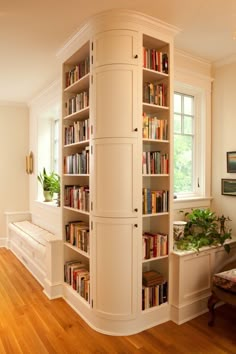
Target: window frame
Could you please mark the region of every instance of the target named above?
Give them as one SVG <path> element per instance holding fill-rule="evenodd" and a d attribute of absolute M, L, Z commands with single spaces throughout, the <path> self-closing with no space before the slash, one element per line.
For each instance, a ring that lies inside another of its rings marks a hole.
<path fill-rule="evenodd" d="M 206 152 L 206 128 L 204 123 L 206 120 L 206 103 L 204 90 L 201 88 L 188 85 L 181 83 L 176 83 L 174 87 L 174 93 L 179 93 L 185 95 L 194 97 L 194 145 L 193 152 L 194 156 L 193 167 L 193 193 L 174 193 L 178 200 L 190 200 L 198 198 L 206 198 L 206 180 L 205 176 L 206 156 L 205 150 Z M 173 120 L 174 118 L 174 106 L 173 108 Z M 173 142 L 174 140 L 174 129 L 173 131 Z M 174 150 L 174 143 L 173 148 Z M 173 169 L 174 172 L 174 166 Z"/>

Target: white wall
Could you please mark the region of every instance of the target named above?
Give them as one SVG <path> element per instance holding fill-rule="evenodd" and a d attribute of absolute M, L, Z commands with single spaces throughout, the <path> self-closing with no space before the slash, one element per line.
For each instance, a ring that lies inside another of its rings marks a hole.
<path fill-rule="evenodd" d="M 5 219 L 4 212 L 9 211 L 24 211 L 29 210 L 29 194 L 28 185 L 30 176 L 25 173 L 25 159 L 27 154 L 29 154 L 29 114 L 27 105 L 13 104 L 6 104 L 2 103 L 0 106 L 0 143 L 1 141 L 0 158 L 1 165 L 0 184 L 0 238 L 5 238 Z M 3 245 L 3 240 L 1 240 L 0 245 Z"/>
<path fill-rule="evenodd" d="M 43 203 L 43 198 L 40 199 L 40 194 L 38 190 L 41 187 L 37 180 L 38 173 L 42 171 L 42 166 L 47 168 L 48 164 L 48 161 L 51 161 L 50 151 L 46 145 L 39 147 L 39 141 L 42 142 L 41 135 L 41 129 L 46 127 L 50 128 L 49 124 L 44 124 L 49 116 L 57 106 L 61 106 L 61 81 L 59 80 L 53 83 L 34 99 L 29 103 L 30 111 L 30 148 L 33 152 L 35 157 L 35 166 L 34 173 L 30 181 L 30 210 L 32 214 L 32 221 L 44 228 L 61 237 L 61 208 L 59 207 L 53 206 L 48 203 Z M 42 156 L 43 152 L 44 147 L 44 156 Z M 40 152 L 40 158 L 38 155 Z"/>
<path fill-rule="evenodd" d="M 232 174 L 227 173 L 226 156 L 226 151 L 236 151 L 236 91 L 235 87 L 236 83 L 236 63 L 232 63 L 214 69 L 213 98 L 213 103 L 212 107 L 213 111 L 212 126 L 213 126 L 212 143 L 212 190 L 213 200 L 212 205 L 218 214 L 223 214 L 230 217 L 232 221 L 230 225 L 235 236 L 236 234 L 236 216 L 235 212 L 236 208 L 236 197 L 232 196 L 225 196 L 221 195 L 221 178 L 236 178 L 236 174 L 230 173 Z"/>

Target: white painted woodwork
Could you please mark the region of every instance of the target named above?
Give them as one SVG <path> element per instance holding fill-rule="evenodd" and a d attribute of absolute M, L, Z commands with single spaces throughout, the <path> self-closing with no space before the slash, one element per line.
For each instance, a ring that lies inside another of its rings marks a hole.
<path fill-rule="evenodd" d="M 93 138 L 126 137 L 137 137 L 137 132 L 134 130 L 138 128 L 138 107 L 137 94 L 138 90 L 137 81 L 137 67 L 129 65 L 107 65 L 95 69 L 93 75 L 93 102 L 92 117 L 94 129 L 93 134 Z"/>
<path fill-rule="evenodd" d="M 90 156 L 90 173 L 87 178 L 90 188 L 90 213 L 85 215 L 76 210 L 63 207 L 63 224 L 75 220 L 87 220 L 90 224 L 90 255 L 88 257 L 64 244 L 64 261 L 77 259 L 86 263 L 90 271 L 91 303 L 85 302 L 68 284 L 64 284 L 64 298 L 85 320 L 92 327 L 102 333 L 117 335 L 133 334 L 170 319 L 169 302 L 142 312 L 142 228 L 147 226 L 151 230 L 169 233 L 171 221 L 170 213 L 160 216 L 142 218 L 142 152 L 143 148 L 142 133 L 142 88 L 143 84 L 142 47 L 147 44 L 168 51 L 172 67 L 173 29 L 154 20 L 128 11 L 119 10 L 97 16 L 87 23 L 60 53 L 62 59 L 64 73 L 70 65 L 85 58 L 85 47 L 90 55 L 91 61 L 90 79 L 87 83 L 90 93 L 89 114 L 91 123 Z M 171 190 L 171 178 L 167 175 L 160 178 L 146 178 L 146 183 L 155 188 L 165 188 Z M 169 273 L 169 257 L 145 264 L 145 269 L 158 268 L 168 279 Z M 154 72 L 148 76 L 154 80 L 166 80 L 168 86 L 169 104 L 172 85 L 169 75 L 159 75 Z M 63 176 L 63 184 L 84 184 L 84 176 Z M 171 115 L 171 108 L 152 107 L 153 115 L 163 113 L 168 120 Z M 164 151 L 170 153 L 170 141 L 158 145 Z M 64 102 L 72 88 L 68 88 L 62 92 Z M 70 150 L 64 148 L 64 155 Z"/>
<path fill-rule="evenodd" d="M 91 183 L 92 189 L 91 197 L 93 206 L 91 211 L 93 215 L 111 217 L 132 217 L 137 216 L 137 212 L 134 210 L 138 208 L 137 181 L 137 175 L 138 171 L 137 166 L 137 141 L 133 139 L 98 139 L 93 141 L 93 152 L 94 170 L 91 172 L 93 176 Z"/>
<path fill-rule="evenodd" d="M 31 216 L 29 212 L 12 212 L 10 213 L 6 213 L 6 224 L 8 239 L 8 247 L 26 267 L 39 282 L 42 286 L 44 292 L 50 299 L 60 297 L 62 294 L 62 268 L 60 267 L 62 260 L 62 244 L 61 239 L 47 231 L 30 222 Z M 16 225 L 19 221 L 20 228 Z"/>
<path fill-rule="evenodd" d="M 112 65 L 116 63 L 138 65 L 138 33 L 134 31 L 124 30 L 110 30 L 96 35 L 93 41 L 94 49 L 94 57 L 93 55 L 94 67 L 103 65 L 112 64 Z"/>
<path fill-rule="evenodd" d="M 137 272 L 138 261 L 136 251 L 138 247 L 137 230 L 137 219 L 101 218 L 93 218 L 94 237 L 93 241 L 94 253 L 93 271 L 94 289 L 94 308 L 96 313 L 107 318 L 125 319 L 134 316 L 136 310 Z"/>
<path fill-rule="evenodd" d="M 211 283 L 213 274 L 220 270 L 224 265 L 235 259 L 236 251 L 236 242 L 235 239 L 231 241 L 231 250 L 229 254 L 227 254 L 223 247 L 208 247 L 199 252 L 174 252 L 171 257 L 172 267 L 172 277 L 171 281 L 173 290 L 171 304 L 171 316 L 172 320 L 179 324 L 187 321 L 207 311 L 208 311 L 207 305 L 207 301 L 210 295 Z"/>

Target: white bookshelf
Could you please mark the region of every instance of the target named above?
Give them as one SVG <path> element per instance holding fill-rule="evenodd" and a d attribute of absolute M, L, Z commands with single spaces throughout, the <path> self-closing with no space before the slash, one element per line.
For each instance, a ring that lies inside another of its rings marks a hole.
<path fill-rule="evenodd" d="M 76 259 L 85 263 L 90 272 L 90 301 L 86 301 L 65 283 L 64 298 L 93 328 L 103 333 L 117 335 L 126 335 L 136 333 L 169 319 L 169 308 L 168 295 L 166 302 L 142 311 L 142 272 L 153 268 L 164 274 L 169 286 L 169 248 L 166 255 L 146 259 L 142 258 L 143 244 L 142 235 L 144 231 L 164 233 L 168 235 L 168 247 L 171 247 L 171 215 L 172 175 L 171 167 L 167 173 L 149 175 L 142 173 L 142 151 L 159 150 L 169 155 L 171 162 L 171 106 L 173 62 L 172 58 L 174 29 L 151 18 L 135 12 L 122 10 L 113 10 L 98 15 L 91 19 L 65 47 L 60 53 L 63 66 L 63 105 L 81 90 L 89 91 L 89 106 L 68 114 L 68 108 L 64 107 L 63 126 L 71 124 L 76 121 L 90 119 L 90 137 L 86 141 L 69 144 L 62 143 L 63 149 L 63 162 L 65 156 L 79 152 L 89 146 L 89 174 L 63 174 L 62 206 L 64 198 L 64 185 L 89 185 L 89 211 L 82 211 L 67 205 L 63 207 L 63 224 L 78 220 L 89 223 L 90 229 L 90 255 L 85 254 L 66 242 L 64 244 L 64 262 Z M 168 210 L 151 214 L 143 214 L 142 188 L 164 189 L 169 191 Z M 168 120 L 168 137 L 164 139 L 148 139 L 142 137 L 142 112 Z M 168 73 L 143 68 L 143 46 L 164 51 L 168 54 L 169 66 Z M 150 80 L 166 85 L 167 98 L 164 104 L 151 104 L 143 101 L 143 84 Z M 66 88 L 65 73 L 88 56 L 90 57 L 90 72 Z"/>

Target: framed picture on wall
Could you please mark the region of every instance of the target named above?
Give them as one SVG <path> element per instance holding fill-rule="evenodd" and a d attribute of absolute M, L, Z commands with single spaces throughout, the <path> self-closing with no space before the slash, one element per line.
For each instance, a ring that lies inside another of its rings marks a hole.
<path fill-rule="evenodd" d="M 236 196 L 236 179 L 222 179 L 221 186 L 221 194 L 223 195 L 227 195 Z"/>
<path fill-rule="evenodd" d="M 236 173 L 236 151 L 230 151 L 232 152 L 227 152 L 227 172 L 230 173 Z"/>

